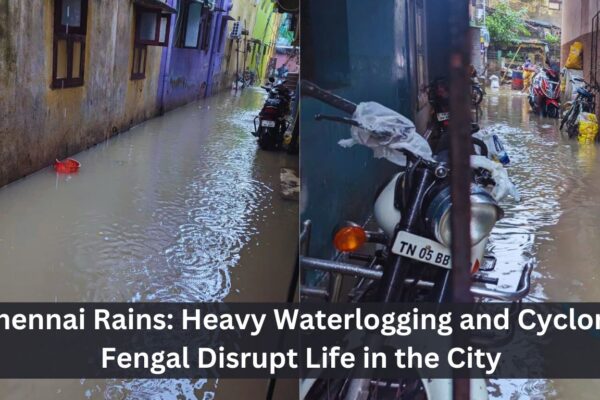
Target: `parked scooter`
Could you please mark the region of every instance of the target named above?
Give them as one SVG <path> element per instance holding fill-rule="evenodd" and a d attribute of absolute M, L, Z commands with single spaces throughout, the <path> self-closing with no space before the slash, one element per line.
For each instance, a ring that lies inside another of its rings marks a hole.
<path fill-rule="evenodd" d="M 281 148 L 283 143 L 285 133 L 288 128 L 288 117 L 290 113 L 290 106 L 292 98 L 292 93 L 285 85 L 285 81 L 275 83 L 275 78 L 269 78 L 270 86 L 260 86 L 267 91 L 268 96 L 259 114 L 254 120 L 254 130 L 253 135 L 257 137 L 259 147 L 264 150 L 272 150 Z"/>
<path fill-rule="evenodd" d="M 560 95 L 559 72 L 551 68 L 542 68 L 533 78 L 529 93 L 529 102 L 532 109 L 536 114 L 540 114 L 545 117 L 555 118 L 559 118 L 560 102 Z"/>
<path fill-rule="evenodd" d="M 570 106 L 564 114 L 561 121 L 560 129 L 566 128 L 567 133 L 570 139 L 578 135 L 578 127 L 579 117 L 583 112 L 588 113 L 593 113 L 595 110 L 595 94 L 593 93 L 594 87 L 581 78 L 574 78 L 570 81 L 575 85 L 579 85 L 576 90 L 577 96 Z"/>
<path fill-rule="evenodd" d="M 404 171 L 394 175 L 379 193 L 374 205 L 374 216 L 380 231 L 368 231 L 354 223 L 344 223 L 334 235 L 333 242 L 338 251 L 352 255 L 366 243 L 372 243 L 380 247 L 372 257 L 361 255 L 367 266 L 361 269 L 380 271 L 382 277 L 375 279 L 366 275 L 358 280 L 349 293 L 350 302 L 379 302 L 383 303 L 423 301 L 444 302 L 449 300 L 449 276 L 451 268 L 450 239 L 450 217 L 452 206 L 450 195 L 450 170 L 447 163 L 447 151 L 441 148 L 433 153 L 424 139 L 417 133 L 411 121 L 399 114 L 376 103 L 362 103 L 358 105 L 324 90 L 309 82 L 302 81 L 303 94 L 312 96 L 352 116 L 348 117 L 317 115 L 317 120 L 326 120 L 351 125 L 353 139 L 339 144 L 346 145 L 356 143 L 368 146 L 378 155 L 405 167 Z M 499 281 L 480 273 L 494 269 L 495 258 L 485 254 L 488 237 L 495 224 L 504 214 L 497 202 L 510 193 L 516 197 L 516 193 L 503 166 L 485 157 L 488 153 L 485 143 L 473 142 L 481 147 L 482 154 L 470 157 L 475 176 L 471 191 L 471 212 L 472 280 L 483 285 L 495 285 Z M 302 399 L 315 400 L 334 398 L 347 400 L 397 398 L 398 387 L 414 387 L 416 393 L 424 394 L 431 400 L 451 398 L 451 382 L 443 379 L 405 382 L 399 377 L 399 383 L 373 382 L 368 379 L 326 381 L 322 380 L 304 380 L 301 385 Z M 516 291 L 510 292 L 485 287 L 471 288 L 475 295 L 507 301 L 518 301 L 528 293 L 531 266 L 527 265 L 523 270 L 519 287 Z M 472 379 L 472 399 L 487 399 L 485 381 Z M 327 269 L 316 259 L 304 256 L 300 260 L 303 268 Z M 359 275 L 355 264 L 347 264 L 354 275 Z M 370 390 L 372 384 L 379 385 L 377 390 Z M 373 393 L 377 393 L 377 397 L 368 397 Z"/>

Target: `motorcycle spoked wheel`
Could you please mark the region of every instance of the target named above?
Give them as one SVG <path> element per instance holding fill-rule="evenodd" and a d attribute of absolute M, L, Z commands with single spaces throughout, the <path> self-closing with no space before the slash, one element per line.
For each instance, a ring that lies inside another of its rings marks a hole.
<path fill-rule="evenodd" d="M 429 400 L 421 380 L 407 380 L 399 379 L 396 381 L 371 381 L 369 385 L 367 397 L 363 397 L 365 393 L 361 393 L 360 400 L 400 400 L 404 399 L 419 400 Z M 347 379 L 339 379 L 333 380 L 319 379 L 314 384 L 306 396 L 304 400 L 328 400 L 332 399 L 349 400 L 358 400 L 358 398 L 353 399 L 348 396 L 348 388 L 351 381 Z"/>

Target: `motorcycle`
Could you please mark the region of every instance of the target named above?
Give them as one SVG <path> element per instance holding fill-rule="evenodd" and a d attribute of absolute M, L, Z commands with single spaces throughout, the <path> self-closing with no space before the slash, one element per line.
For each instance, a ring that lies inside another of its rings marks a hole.
<path fill-rule="evenodd" d="M 348 294 L 350 302 L 378 302 L 383 303 L 429 301 L 439 303 L 448 301 L 451 265 L 450 242 L 450 217 L 452 206 L 450 195 L 450 175 L 447 149 L 440 148 L 433 153 L 424 138 L 417 133 L 411 121 L 399 114 L 376 103 L 362 103 L 358 105 L 324 90 L 309 82 L 302 81 L 303 94 L 311 96 L 353 116 L 347 117 L 318 115 L 314 118 L 350 125 L 353 139 L 340 143 L 343 147 L 358 143 L 371 147 L 376 154 L 404 167 L 403 171 L 395 174 L 380 191 L 374 203 L 374 219 L 379 229 L 368 231 L 358 224 L 350 222 L 343 223 L 333 236 L 334 247 L 350 259 L 363 261 L 365 266 L 301 256 L 302 269 L 314 269 L 360 276 Z M 531 264 L 523 268 L 518 288 L 514 292 L 487 287 L 498 283 L 498 279 L 491 278 L 484 273 L 493 270 L 496 262 L 495 257 L 485 254 L 489 233 L 504 213 L 497 202 L 508 194 L 517 195 L 503 166 L 487 158 L 489 152 L 485 143 L 474 141 L 472 145 L 481 147 L 481 155 L 471 156 L 471 164 L 474 169 L 471 197 L 471 211 L 472 281 L 481 285 L 471 287 L 473 295 L 507 301 L 519 301 L 528 293 Z M 407 382 L 399 378 L 399 382 L 385 382 L 362 379 L 329 381 L 325 380 L 304 380 L 301 385 L 302 399 L 313 400 L 335 398 L 347 400 L 395 398 L 402 388 L 433 400 L 451 398 L 451 381 L 443 379 L 425 379 Z M 486 385 L 482 379 L 473 379 L 471 383 L 472 399 L 487 399 Z M 338 299 L 341 285 L 335 278 L 328 297 L 332 302 Z M 357 253 L 368 242 L 377 248 L 373 256 Z M 305 230 L 301 235 L 301 242 L 305 243 L 310 236 L 310 223 L 305 223 Z M 320 292 L 306 289 L 307 294 Z"/>
<path fill-rule="evenodd" d="M 443 152 L 447 153 L 449 146 L 448 126 L 450 118 L 449 89 L 445 78 L 437 78 L 431 82 L 427 88 L 428 100 L 431 106 L 433 126 L 424 135 L 435 154 L 439 154 Z M 495 134 L 481 131 L 478 123 L 472 123 L 471 128 L 472 140 L 476 146 L 474 148 L 477 154 L 481 154 L 482 150 L 489 153 L 489 157 L 506 165 L 510 162 L 510 160 L 499 137 Z M 483 88 L 478 88 L 484 93 Z M 482 145 L 481 141 L 486 142 Z"/>
<path fill-rule="evenodd" d="M 290 106 L 292 98 L 292 93 L 285 85 L 285 81 L 276 83 L 274 78 L 269 78 L 270 86 L 261 86 L 268 94 L 267 98 L 259 114 L 254 120 L 254 130 L 253 135 L 257 137 L 259 147 L 264 150 L 274 150 L 282 147 L 285 132 L 288 128 L 288 116 L 290 113 Z"/>
<path fill-rule="evenodd" d="M 559 73 L 551 68 L 542 68 L 534 77 L 530 88 L 528 100 L 532 109 L 536 114 L 540 114 L 545 117 L 555 118 L 559 118 L 560 102 L 560 94 Z"/>
<path fill-rule="evenodd" d="M 471 77 L 471 92 L 472 106 L 476 106 L 480 105 L 483 100 L 483 98 L 485 94 L 485 89 L 481 85 L 478 78 L 476 77 Z"/>
<path fill-rule="evenodd" d="M 583 85 L 576 88 L 577 95 L 575 99 L 564 114 L 561 121 L 560 128 L 562 131 L 566 126 L 566 130 L 570 139 L 578 135 L 578 127 L 579 117 L 583 112 L 588 113 L 594 113 L 595 109 L 595 95 L 592 91 L 594 87 L 581 78 L 570 79 L 573 84 Z"/>

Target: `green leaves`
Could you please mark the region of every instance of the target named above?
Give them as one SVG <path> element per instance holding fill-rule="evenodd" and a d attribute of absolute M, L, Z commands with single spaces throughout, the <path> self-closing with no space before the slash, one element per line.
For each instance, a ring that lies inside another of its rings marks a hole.
<path fill-rule="evenodd" d="M 507 1 L 501 1 L 487 19 L 486 24 L 490 34 L 491 41 L 499 45 L 504 46 L 518 42 L 521 36 L 528 36 L 531 34 L 525 25 L 524 21 L 527 11 L 525 8 L 518 10 L 513 10 L 510 6 Z"/>

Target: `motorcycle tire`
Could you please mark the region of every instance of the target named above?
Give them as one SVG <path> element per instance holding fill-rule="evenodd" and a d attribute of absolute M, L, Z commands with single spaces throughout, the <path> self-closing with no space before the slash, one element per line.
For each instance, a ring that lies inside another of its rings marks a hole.
<path fill-rule="evenodd" d="M 546 115 L 550 118 L 557 119 L 559 116 L 559 111 L 558 107 L 554 106 L 547 106 L 546 109 Z"/>
<path fill-rule="evenodd" d="M 271 129 L 265 127 L 261 127 L 258 134 L 258 144 L 260 149 L 268 151 L 274 149 L 275 145 L 274 140 L 274 135 Z"/>
<path fill-rule="evenodd" d="M 477 86 L 473 86 L 471 96 L 473 105 L 477 106 L 482 102 L 484 94 L 481 88 Z"/>

